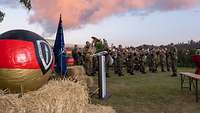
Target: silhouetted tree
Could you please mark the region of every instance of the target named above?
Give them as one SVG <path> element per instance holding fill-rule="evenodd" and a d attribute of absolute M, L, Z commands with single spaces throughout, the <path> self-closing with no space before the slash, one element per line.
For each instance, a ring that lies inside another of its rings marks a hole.
<path fill-rule="evenodd" d="M 2 22 L 5 14 L 1 11 L 0 12 L 0 22 Z"/>
<path fill-rule="evenodd" d="M 31 0 L 20 0 L 19 2 L 23 4 L 25 7 L 26 8 L 29 10 L 31 9 Z M 0 22 L 2 22 L 4 18 L 5 14 L 6 13 L 3 13 L 0 9 Z"/>

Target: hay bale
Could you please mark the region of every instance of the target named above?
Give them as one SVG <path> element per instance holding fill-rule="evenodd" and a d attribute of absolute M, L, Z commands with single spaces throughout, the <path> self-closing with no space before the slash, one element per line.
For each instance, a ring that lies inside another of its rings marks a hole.
<path fill-rule="evenodd" d="M 0 96 L 0 113 L 115 113 L 115 112 L 111 107 L 107 107 L 98 105 L 95 105 L 89 104 L 89 98 L 88 91 L 87 87 L 78 83 L 75 83 L 71 81 L 67 80 L 52 80 L 47 84 L 45 85 L 41 88 L 36 91 L 29 92 L 24 94 L 21 98 L 17 98 L 20 96 L 17 94 L 9 94 L 5 95 L 1 92 L 2 96 Z"/>
<path fill-rule="evenodd" d="M 68 69 L 69 80 L 71 80 L 77 82 L 78 81 L 84 83 L 82 84 L 87 84 L 88 87 L 92 87 L 94 84 L 94 82 L 92 78 L 86 75 L 85 71 L 83 67 L 84 66 L 70 66 Z"/>
<path fill-rule="evenodd" d="M 84 112 L 89 99 L 88 94 L 88 93 L 85 87 L 80 85 L 81 84 L 70 82 L 71 81 L 66 81 L 62 80 L 64 81 L 51 81 L 46 85 L 37 91 L 30 92 L 25 94 L 22 98 L 16 98 L 19 96 L 15 94 L 0 96 L 0 113 L 82 113 Z"/>
<path fill-rule="evenodd" d="M 69 67 L 68 68 L 68 75 L 73 78 L 79 80 L 77 81 L 85 80 L 86 75 L 87 76 L 83 67 L 84 66 L 71 66 Z"/>
<path fill-rule="evenodd" d="M 94 82 L 93 78 L 92 78 L 88 76 L 87 77 L 86 79 L 87 85 L 89 88 L 94 87 Z"/>

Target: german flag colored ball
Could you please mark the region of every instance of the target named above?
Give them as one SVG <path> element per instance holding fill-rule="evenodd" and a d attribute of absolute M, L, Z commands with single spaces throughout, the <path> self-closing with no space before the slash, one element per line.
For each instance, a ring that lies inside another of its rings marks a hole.
<path fill-rule="evenodd" d="M 40 36 L 30 31 L 22 30 L 13 30 L 4 33 L 0 35 L 0 89 L 9 89 L 10 92 L 17 93 L 22 91 L 25 92 L 35 90 L 39 88 L 44 84 L 47 83 L 52 73 L 50 67 L 52 66 L 53 58 L 53 54 L 52 50 L 50 46 L 46 40 Z"/>

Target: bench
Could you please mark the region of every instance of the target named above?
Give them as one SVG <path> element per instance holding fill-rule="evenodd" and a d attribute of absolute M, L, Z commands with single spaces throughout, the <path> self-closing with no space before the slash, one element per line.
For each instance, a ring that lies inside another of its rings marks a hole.
<path fill-rule="evenodd" d="M 188 88 L 188 87 L 185 87 L 183 86 L 185 81 L 185 78 L 188 78 L 189 80 L 188 84 L 189 82 L 189 90 L 191 91 L 192 87 L 192 83 L 194 88 L 195 88 L 196 101 L 197 103 L 199 98 L 198 95 L 198 80 L 200 80 L 200 75 L 192 73 L 186 72 L 180 72 L 179 74 L 181 78 L 181 90 L 184 88 Z M 195 84 L 194 82 L 195 80 Z"/>

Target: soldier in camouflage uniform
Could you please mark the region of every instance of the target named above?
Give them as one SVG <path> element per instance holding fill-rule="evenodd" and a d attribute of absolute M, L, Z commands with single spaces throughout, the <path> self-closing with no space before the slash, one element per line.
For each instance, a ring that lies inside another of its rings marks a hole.
<path fill-rule="evenodd" d="M 160 55 L 159 53 L 160 57 L 159 55 L 160 61 L 161 71 L 164 72 L 165 72 L 164 66 L 165 62 L 165 53 L 164 49 L 160 49 Z"/>
<path fill-rule="evenodd" d="M 146 73 L 145 68 L 145 51 L 142 49 L 140 49 L 139 58 L 139 67 L 140 65 L 139 69 L 141 73 Z"/>
<path fill-rule="evenodd" d="M 127 61 L 129 48 L 123 48 L 123 65 L 127 66 Z"/>
<path fill-rule="evenodd" d="M 93 36 L 94 37 L 90 37 L 93 39 L 92 44 L 93 50 L 94 48 L 94 53 L 97 53 L 103 51 L 103 44 L 101 40 Z M 99 57 L 95 56 L 93 58 L 93 64 L 92 68 L 93 66 L 92 70 L 92 74 L 95 75 L 99 68 L 98 62 L 98 58 Z"/>
<path fill-rule="evenodd" d="M 167 71 L 170 71 L 170 53 L 169 49 L 165 48 L 166 54 L 165 52 L 166 59 L 166 63 Z"/>
<path fill-rule="evenodd" d="M 103 39 L 103 51 L 107 51 L 109 53 L 105 55 L 105 63 L 106 73 L 106 77 L 109 77 L 109 67 L 110 53 L 112 52 L 110 52 L 108 44 L 106 39 Z"/>
<path fill-rule="evenodd" d="M 149 58 L 150 62 L 149 60 L 150 65 L 149 63 L 150 68 L 149 66 L 150 69 L 149 70 L 154 73 L 157 72 L 157 68 L 156 64 L 157 66 L 156 62 L 157 58 L 156 56 L 156 52 L 154 48 L 153 47 L 150 51 L 150 57 L 149 55 L 150 60 Z"/>
<path fill-rule="evenodd" d="M 173 44 L 172 42 L 170 49 L 170 54 L 171 64 L 171 68 L 173 73 L 172 76 L 177 76 L 177 49 Z"/>
<path fill-rule="evenodd" d="M 90 43 L 87 41 L 85 47 L 83 49 L 83 53 L 84 67 L 86 71 L 86 73 L 89 77 L 90 76 L 92 75 L 92 71 L 93 57 L 92 58 L 93 52 L 92 47 Z"/>
<path fill-rule="evenodd" d="M 139 51 L 136 47 L 134 54 L 134 61 L 135 67 L 134 65 L 134 70 L 139 71 L 140 71 L 140 56 Z"/>
<path fill-rule="evenodd" d="M 114 45 L 111 50 L 111 56 L 113 59 L 113 63 L 114 73 L 117 74 L 117 61 L 116 63 L 117 55 L 117 49 Z"/>
<path fill-rule="evenodd" d="M 158 68 L 159 62 L 157 49 L 154 49 L 153 54 L 154 58 L 153 56 L 153 65 L 154 63 L 153 69 L 154 67 L 153 72 L 157 72 L 158 70 Z"/>
<path fill-rule="evenodd" d="M 156 64 L 156 71 L 158 71 L 159 63 L 160 59 L 159 61 L 160 52 L 159 49 L 156 49 L 156 56 L 155 60 Z"/>
<path fill-rule="evenodd" d="M 128 48 L 126 60 L 127 73 L 130 73 L 131 68 L 130 70 L 130 66 L 131 62 L 130 64 L 131 56 L 130 58 L 131 55 L 130 48 Z"/>
<path fill-rule="evenodd" d="M 119 47 L 117 51 L 117 56 L 116 60 L 117 66 L 117 73 L 119 76 L 123 76 L 123 64 L 124 60 L 123 53 L 122 45 L 119 45 Z"/>
<path fill-rule="evenodd" d="M 153 68 L 152 70 L 152 56 L 151 52 L 152 54 L 152 49 L 149 49 L 147 55 L 147 64 L 149 68 L 149 72 L 152 72 Z"/>
<path fill-rule="evenodd" d="M 129 74 L 134 75 L 134 58 L 135 60 L 134 55 L 134 50 L 131 46 L 128 50 L 127 61 L 127 73 L 131 73 Z"/>

